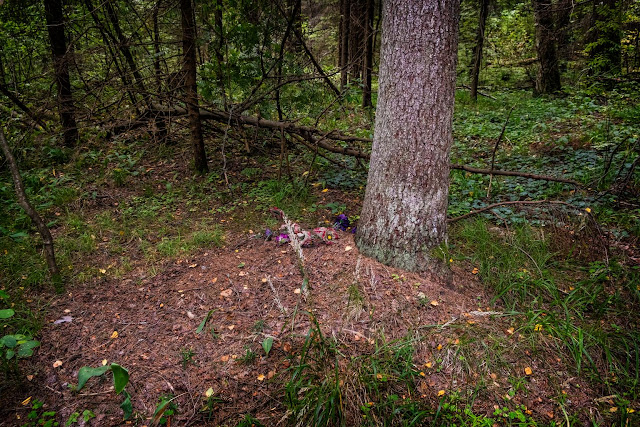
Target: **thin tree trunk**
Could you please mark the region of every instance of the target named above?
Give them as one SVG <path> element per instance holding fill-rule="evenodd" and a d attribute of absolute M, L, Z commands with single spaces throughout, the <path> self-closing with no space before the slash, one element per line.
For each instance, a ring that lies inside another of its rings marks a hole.
<path fill-rule="evenodd" d="M 226 43 L 224 34 L 223 17 L 223 4 L 222 0 L 216 0 L 215 11 L 214 16 L 217 39 L 217 45 L 215 49 L 216 60 L 217 62 L 216 77 L 221 96 L 223 100 L 224 109 L 227 110 L 227 101 L 225 85 L 224 60 L 225 44 Z"/>
<path fill-rule="evenodd" d="M 558 0 L 556 7 L 556 18 L 555 22 L 556 30 L 556 36 L 558 55 L 559 59 L 566 62 L 571 59 L 572 54 L 571 47 L 571 37 L 570 28 L 571 17 L 574 7 L 574 0 Z"/>
<path fill-rule="evenodd" d="M 162 94 L 163 90 L 160 59 L 161 55 L 160 44 L 160 34 L 158 20 L 158 14 L 161 3 L 162 0 L 158 0 L 154 7 L 152 16 L 153 26 L 154 62 L 153 60 L 155 78 L 158 94 Z M 156 141 L 162 143 L 166 141 L 167 131 L 166 121 L 161 117 L 155 117 L 155 130 L 156 128 L 155 137 Z"/>
<path fill-rule="evenodd" d="M 195 22 L 192 4 L 192 0 L 180 0 L 181 10 L 181 20 L 183 36 L 183 70 L 185 74 L 186 100 L 193 150 L 194 150 L 194 166 L 197 171 L 201 173 L 208 172 L 207 158 L 204 145 L 198 101 L 196 74 L 196 67 L 195 26 Z"/>
<path fill-rule="evenodd" d="M 561 90 L 561 85 L 555 41 L 554 20 L 551 0 L 533 0 L 536 31 L 536 47 L 539 65 L 538 73 L 536 83 L 536 91 L 540 94 L 551 94 Z"/>
<path fill-rule="evenodd" d="M 373 52 L 374 48 L 373 44 L 374 36 L 374 31 L 373 24 L 374 18 L 375 0 L 366 0 L 367 3 L 366 8 L 366 16 L 367 14 L 365 35 L 366 39 L 365 44 L 363 75 L 363 93 L 362 104 L 363 108 L 372 107 L 372 81 L 373 59 Z"/>
<path fill-rule="evenodd" d="M 456 72 L 459 2 L 455 0 L 430 1 L 398 0 L 385 0 L 384 4 L 378 100 L 373 144 L 365 198 L 356 236 L 356 243 L 361 252 L 386 264 L 412 271 L 432 270 L 437 264 L 430 251 L 446 240 L 450 150 L 453 140 L 452 127 Z"/>
<path fill-rule="evenodd" d="M 473 60 L 471 74 L 471 98 L 475 101 L 477 101 L 478 91 L 479 76 L 482 60 L 483 48 L 485 36 L 486 21 L 488 16 L 490 0 L 480 0 L 480 11 L 477 35 L 476 36 L 476 44 L 473 50 Z"/>
<path fill-rule="evenodd" d="M 55 255 L 53 238 L 48 228 L 42 218 L 33 207 L 30 203 L 27 197 L 19 171 L 17 163 L 11 152 L 2 130 L 0 130 L 0 146 L 8 164 L 14 182 L 15 190 L 19 205 L 20 205 L 36 226 L 42 238 L 43 242 L 45 258 L 50 272 L 52 281 L 57 291 L 61 292 L 63 289 L 62 277 L 56 262 Z"/>
<path fill-rule="evenodd" d="M 618 74 L 621 70 L 621 0 L 604 0 L 600 2 L 594 2 L 594 10 L 593 8 L 594 21 L 591 38 L 592 38 L 592 46 L 588 49 L 591 60 L 594 73 L 607 73 Z"/>
<path fill-rule="evenodd" d="M 59 112 L 63 129 L 64 140 L 64 144 L 69 147 L 75 146 L 78 140 L 78 132 L 75 117 L 75 108 L 73 100 L 69 72 L 69 65 L 65 35 L 62 5 L 62 0 L 44 0 L 45 11 L 45 15 L 53 59 L 55 79 L 57 86 L 57 98 L 59 106 Z"/>
<path fill-rule="evenodd" d="M 341 72 L 340 91 L 343 92 L 348 82 L 349 49 L 350 31 L 350 20 L 351 0 L 342 0 L 341 15 L 341 28 L 340 53 L 341 57 L 340 64 Z"/>

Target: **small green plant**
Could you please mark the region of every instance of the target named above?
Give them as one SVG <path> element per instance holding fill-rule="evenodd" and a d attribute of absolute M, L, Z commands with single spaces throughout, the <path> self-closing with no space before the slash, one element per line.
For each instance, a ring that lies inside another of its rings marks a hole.
<path fill-rule="evenodd" d="M 262 347 L 265 353 L 266 357 L 268 357 L 272 347 L 273 343 L 273 338 L 271 337 L 266 337 L 262 342 Z"/>
<path fill-rule="evenodd" d="M 44 411 L 44 403 L 36 399 L 34 399 L 32 403 L 31 410 L 27 415 L 28 422 L 27 422 L 20 427 L 50 427 L 57 426 L 60 424 L 55 420 L 56 412 L 54 411 Z"/>
<path fill-rule="evenodd" d="M 245 346 L 245 354 L 241 357 L 238 359 L 245 364 L 253 364 L 257 358 L 257 354 L 253 351 L 247 346 Z"/>
<path fill-rule="evenodd" d="M 195 353 L 192 348 L 184 348 L 180 350 L 181 360 L 181 365 L 183 369 L 186 369 L 187 365 L 190 364 L 196 364 L 193 360 L 194 355 L 195 357 Z"/>
<path fill-rule="evenodd" d="M 29 357 L 33 355 L 33 350 L 40 345 L 40 342 L 25 334 L 8 334 L 0 338 L 0 366 L 5 375 L 14 374 L 18 374 L 18 359 Z M 0 324 L 4 331 L 7 327 L 7 321 L 15 316 L 15 311 L 9 308 L 0 310 Z M 8 294 L 4 291 L 0 290 L 0 299 L 4 300 L 8 300 Z"/>
<path fill-rule="evenodd" d="M 71 414 L 65 424 L 65 427 L 67 427 L 79 422 L 81 418 L 85 424 L 89 422 L 90 419 L 95 418 L 95 414 L 92 411 L 88 410 L 83 410 L 82 415 L 78 412 L 77 411 Z"/>
<path fill-rule="evenodd" d="M 111 371 L 113 374 L 113 381 L 116 394 L 122 393 L 125 398 L 120 406 L 123 411 L 125 421 L 132 415 L 133 408 L 132 407 L 130 394 L 125 389 L 125 388 L 129 380 L 129 371 L 116 363 L 111 363 L 110 365 L 106 365 L 94 368 L 87 366 L 82 367 L 78 372 L 78 382 L 77 386 L 70 386 L 76 391 L 80 391 L 85 385 L 90 378 L 104 375 L 106 372 Z"/>
<path fill-rule="evenodd" d="M 246 414 L 242 420 L 235 426 L 238 427 L 264 427 L 264 423 L 263 425 L 258 419 L 254 417 L 250 414 Z"/>
<path fill-rule="evenodd" d="M 176 398 L 172 395 L 160 396 L 160 401 L 157 406 L 153 416 L 150 424 L 155 425 L 170 425 L 170 421 L 172 416 L 177 412 L 178 408 L 176 404 L 172 401 Z"/>
<path fill-rule="evenodd" d="M 261 319 L 255 322 L 252 329 L 256 333 L 260 333 L 264 330 L 265 326 L 265 321 Z"/>

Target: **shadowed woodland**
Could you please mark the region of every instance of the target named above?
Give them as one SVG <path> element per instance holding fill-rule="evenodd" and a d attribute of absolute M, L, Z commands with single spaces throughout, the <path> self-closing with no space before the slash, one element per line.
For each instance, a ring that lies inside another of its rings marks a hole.
<path fill-rule="evenodd" d="M 634 426 L 640 421 L 640 1 L 474 0 L 431 2 L 405 0 L 0 0 L 0 426 L 220 425 L 225 426 L 313 425 L 556 426 Z"/>

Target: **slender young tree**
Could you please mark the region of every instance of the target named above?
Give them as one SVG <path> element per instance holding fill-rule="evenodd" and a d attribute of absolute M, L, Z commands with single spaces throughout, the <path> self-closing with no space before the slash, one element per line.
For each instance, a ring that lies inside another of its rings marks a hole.
<path fill-rule="evenodd" d="M 75 108 L 73 100 L 69 72 L 69 65 L 66 41 L 63 15 L 62 0 L 44 0 L 45 14 L 47 29 L 50 41 L 53 58 L 54 72 L 57 88 L 57 98 L 60 117 L 63 129 L 64 140 L 64 144 L 69 147 L 75 146 L 78 139 L 78 133 L 75 115 Z"/>
<path fill-rule="evenodd" d="M 186 101 L 190 131 L 194 153 L 194 166 L 197 171 L 201 173 L 208 172 L 207 158 L 204 145 L 201 123 L 197 90 L 196 69 L 195 19 L 192 4 L 192 0 L 180 0 L 183 46 L 183 69 L 185 76 Z"/>
<path fill-rule="evenodd" d="M 365 46 L 363 73 L 362 84 L 363 82 L 363 93 L 362 104 L 363 108 L 370 107 L 372 106 L 372 83 L 373 61 L 374 48 L 373 44 L 374 38 L 374 18 L 375 0 L 366 0 L 366 11 Z"/>
<path fill-rule="evenodd" d="M 473 57 L 471 71 L 471 97 L 475 102 L 477 99 L 477 95 L 480 69 L 482 61 L 483 48 L 485 36 L 486 21 L 488 16 L 490 0 L 480 0 L 480 10 L 478 28 L 476 39 L 476 43 L 473 49 Z"/>
<path fill-rule="evenodd" d="M 536 92 L 540 94 L 551 94 L 557 92 L 561 89 L 561 84 L 555 40 L 553 5 L 551 0 L 533 0 L 533 4 L 536 30 L 536 48 L 539 66 L 536 83 Z"/>
<path fill-rule="evenodd" d="M 589 36 L 592 42 L 587 47 L 591 62 L 591 66 L 594 73 L 611 73 L 616 74 L 621 71 L 621 0 L 604 0 L 598 2 L 594 1 L 593 6 L 593 24 Z"/>
<path fill-rule="evenodd" d="M 355 242 L 362 253 L 386 264 L 413 271 L 430 270 L 435 266 L 430 251 L 446 240 L 446 211 L 448 199 L 450 149 L 453 141 L 452 126 L 456 71 L 459 5 L 458 0 L 424 1 L 420 0 L 386 0 L 384 3 L 378 101 L 370 167 L 364 202 Z"/>

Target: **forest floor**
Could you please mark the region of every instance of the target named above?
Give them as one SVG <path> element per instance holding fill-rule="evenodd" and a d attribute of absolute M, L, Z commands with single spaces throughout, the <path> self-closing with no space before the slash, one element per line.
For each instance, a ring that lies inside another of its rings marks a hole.
<path fill-rule="evenodd" d="M 357 221 L 362 195 L 362 177 L 338 167 L 323 180 L 277 178 L 279 161 L 230 149 L 225 172 L 235 188 L 226 187 L 222 161 L 211 164 L 213 173 L 192 179 L 186 146 L 167 146 L 139 151 L 120 143 L 107 149 L 92 147 L 63 167 L 43 170 L 41 182 L 54 179 L 50 191 L 62 200 L 50 208 L 62 266 L 72 279 L 62 294 L 35 285 L 47 274 L 31 264 L 40 255 L 27 240 L 6 248 L 2 260 L 7 280 L 17 280 L 22 310 L 41 326 L 36 335 L 41 344 L 33 356 L 20 361 L 19 374 L 2 385 L 0 426 L 41 425 L 52 419 L 68 425 L 383 425 L 633 425 L 637 420 L 638 367 L 637 308 L 640 292 L 640 247 L 634 234 L 613 234 L 612 228 L 598 227 L 590 209 L 569 215 L 550 210 L 535 213 L 564 220 L 551 226 L 517 224 L 521 210 L 502 211 L 496 224 L 486 217 L 451 226 L 449 246 L 440 254 L 451 270 L 448 277 L 403 272 L 359 255 L 351 230 L 337 232 L 340 239 L 303 249 L 303 261 L 291 246 L 264 239 L 265 228 L 277 229 L 281 224 L 269 216 L 267 207 L 276 204 L 304 227 L 330 226 L 339 212 Z M 452 178 L 453 215 L 468 212 L 474 191 L 486 191 L 487 181 L 460 174 Z M 113 364 L 122 366 L 130 373 L 126 391 L 117 396 L 110 373 L 91 379 L 77 391 L 79 369 Z M 518 184 L 496 179 L 492 184 L 503 191 L 539 191 L 537 184 Z M 120 406 L 128 395 L 134 412 L 126 422 Z M 566 196 L 575 194 L 567 189 L 547 186 L 543 191 Z M 291 157 L 295 175 L 305 169 Z M 538 150 L 539 157 L 559 155 Z M 82 185 L 69 195 L 63 189 Z M 330 185 L 337 178 L 346 188 Z"/>

